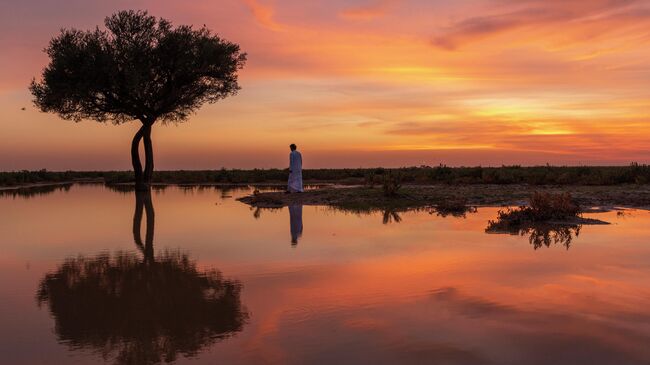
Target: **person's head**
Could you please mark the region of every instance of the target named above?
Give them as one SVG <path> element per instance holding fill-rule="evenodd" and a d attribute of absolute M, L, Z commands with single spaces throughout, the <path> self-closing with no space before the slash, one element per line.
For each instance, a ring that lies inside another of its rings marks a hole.
<path fill-rule="evenodd" d="M 294 144 L 292 144 L 289 146 L 291 151 L 295 151 L 297 148 L 298 147 Z"/>

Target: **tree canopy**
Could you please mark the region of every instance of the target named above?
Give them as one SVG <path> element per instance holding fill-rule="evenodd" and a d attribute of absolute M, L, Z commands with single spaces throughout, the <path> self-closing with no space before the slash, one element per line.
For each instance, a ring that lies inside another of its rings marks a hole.
<path fill-rule="evenodd" d="M 40 81 L 33 80 L 30 87 L 36 106 L 43 111 L 56 113 L 65 119 L 74 120 L 91 119 L 103 122 L 110 120 L 117 124 L 132 120 L 140 120 L 144 123 L 151 124 L 156 121 L 173 122 L 183 121 L 194 111 L 206 102 L 211 103 L 236 93 L 239 89 L 237 72 L 245 63 L 246 57 L 237 44 L 227 41 L 212 33 L 204 26 L 198 29 L 185 25 L 174 27 L 169 21 L 151 16 L 145 11 L 120 11 L 105 19 L 105 28 L 88 31 L 73 29 L 63 29 L 59 35 L 52 39 L 46 50 L 51 62 L 44 70 Z"/>

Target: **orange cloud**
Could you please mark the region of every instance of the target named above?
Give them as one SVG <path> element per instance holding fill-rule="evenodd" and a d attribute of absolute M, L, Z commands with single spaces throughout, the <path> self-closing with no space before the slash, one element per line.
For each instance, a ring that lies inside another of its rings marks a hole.
<path fill-rule="evenodd" d="M 353 20 L 368 20 L 383 16 L 393 7 L 399 3 L 399 0 L 377 0 L 365 5 L 349 8 L 340 12 L 339 15 L 343 18 Z"/>
<path fill-rule="evenodd" d="M 257 22 L 262 26 L 273 31 L 284 31 L 288 28 L 286 26 L 274 20 L 275 11 L 273 7 L 269 5 L 262 4 L 257 0 L 242 0 L 252 13 Z"/>
<path fill-rule="evenodd" d="M 305 161 L 312 167 L 399 165 L 448 163 L 453 164 L 617 163 L 650 162 L 650 145 L 642 136 L 649 135 L 650 65 L 650 11 L 644 1 L 478 0 L 469 2 L 393 1 L 365 1 L 354 7 L 345 2 L 311 2 L 259 0 L 225 0 L 219 4 L 206 0 L 181 5 L 168 1 L 137 3 L 152 14 L 170 19 L 176 24 L 201 24 L 238 43 L 250 58 L 241 75 L 242 91 L 235 97 L 202 108 L 187 124 L 154 129 L 159 168 L 280 167 L 285 163 L 286 143 L 297 142 L 305 151 Z M 69 13 L 49 4 L 27 24 L 11 14 L 30 14 L 37 1 L 25 0 L 0 13 L 1 34 L 0 79 L 0 169 L 35 168 L 92 168 L 95 160 L 98 167 L 129 168 L 128 145 L 133 126 L 117 128 L 86 122 L 75 125 L 33 110 L 26 86 L 32 77 L 38 76 L 47 59 L 40 51 L 61 26 L 93 27 L 118 6 L 85 3 L 79 13 Z"/>
<path fill-rule="evenodd" d="M 504 1 L 505 4 L 516 5 L 517 9 L 489 15 L 472 16 L 454 23 L 432 38 L 432 44 L 443 49 L 454 50 L 461 46 L 504 33 L 525 30 L 529 31 L 557 34 L 558 29 L 562 29 L 561 38 L 573 39 L 586 41 L 596 38 L 602 38 L 605 34 L 618 30 L 622 27 L 628 28 L 647 24 L 650 20 L 650 10 L 631 7 L 639 1 L 601 1 L 543 2 L 535 0 L 512 2 Z"/>

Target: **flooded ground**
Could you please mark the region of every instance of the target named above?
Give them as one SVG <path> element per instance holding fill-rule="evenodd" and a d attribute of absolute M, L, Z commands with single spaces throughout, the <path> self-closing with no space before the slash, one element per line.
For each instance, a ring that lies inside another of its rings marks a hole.
<path fill-rule="evenodd" d="M 0 202 L 0 364 L 184 363 L 211 364 L 650 364 L 650 338 L 650 212 L 642 210 L 615 211 L 585 215 L 612 223 L 607 225 L 564 227 L 539 227 L 503 234 L 485 233 L 488 221 L 496 218 L 498 208 L 481 208 L 462 217 L 443 216 L 430 212 L 380 212 L 362 215 L 315 206 L 294 206 L 273 210 L 256 210 L 234 200 L 251 189 L 233 189 L 166 187 L 138 199 L 133 191 L 115 191 L 102 185 L 65 185 L 30 193 L 2 192 Z"/>

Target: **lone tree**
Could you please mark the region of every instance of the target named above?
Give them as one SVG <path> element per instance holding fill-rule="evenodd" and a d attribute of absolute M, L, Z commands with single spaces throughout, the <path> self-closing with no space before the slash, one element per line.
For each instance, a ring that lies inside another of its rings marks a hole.
<path fill-rule="evenodd" d="M 168 20 L 155 18 L 144 11 L 120 11 L 105 19 L 105 30 L 97 28 L 91 31 L 65 29 L 51 41 L 46 51 L 51 63 L 43 70 L 41 81 L 33 80 L 30 87 L 36 105 L 42 112 L 54 112 L 64 119 L 76 121 L 91 119 L 101 122 L 112 121 L 115 125 L 138 119 L 142 124 L 133 139 L 130 149 L 137 190 L 147 189 L 151 181 L 154 167 L 151 127 L 158 121 L 164 123 L 184 121 L 205 102 L 212 103 L 236 93 L 239 89 L 237 74 L 246 61 L 246 54 L 241 52 L 238 45 L 214 35 L 204 26 L 199 29 L 183 25 L 174 28 Z M 145 165 L 143 170 L 139 152 L 140 141 L 144 141 Z"/>

